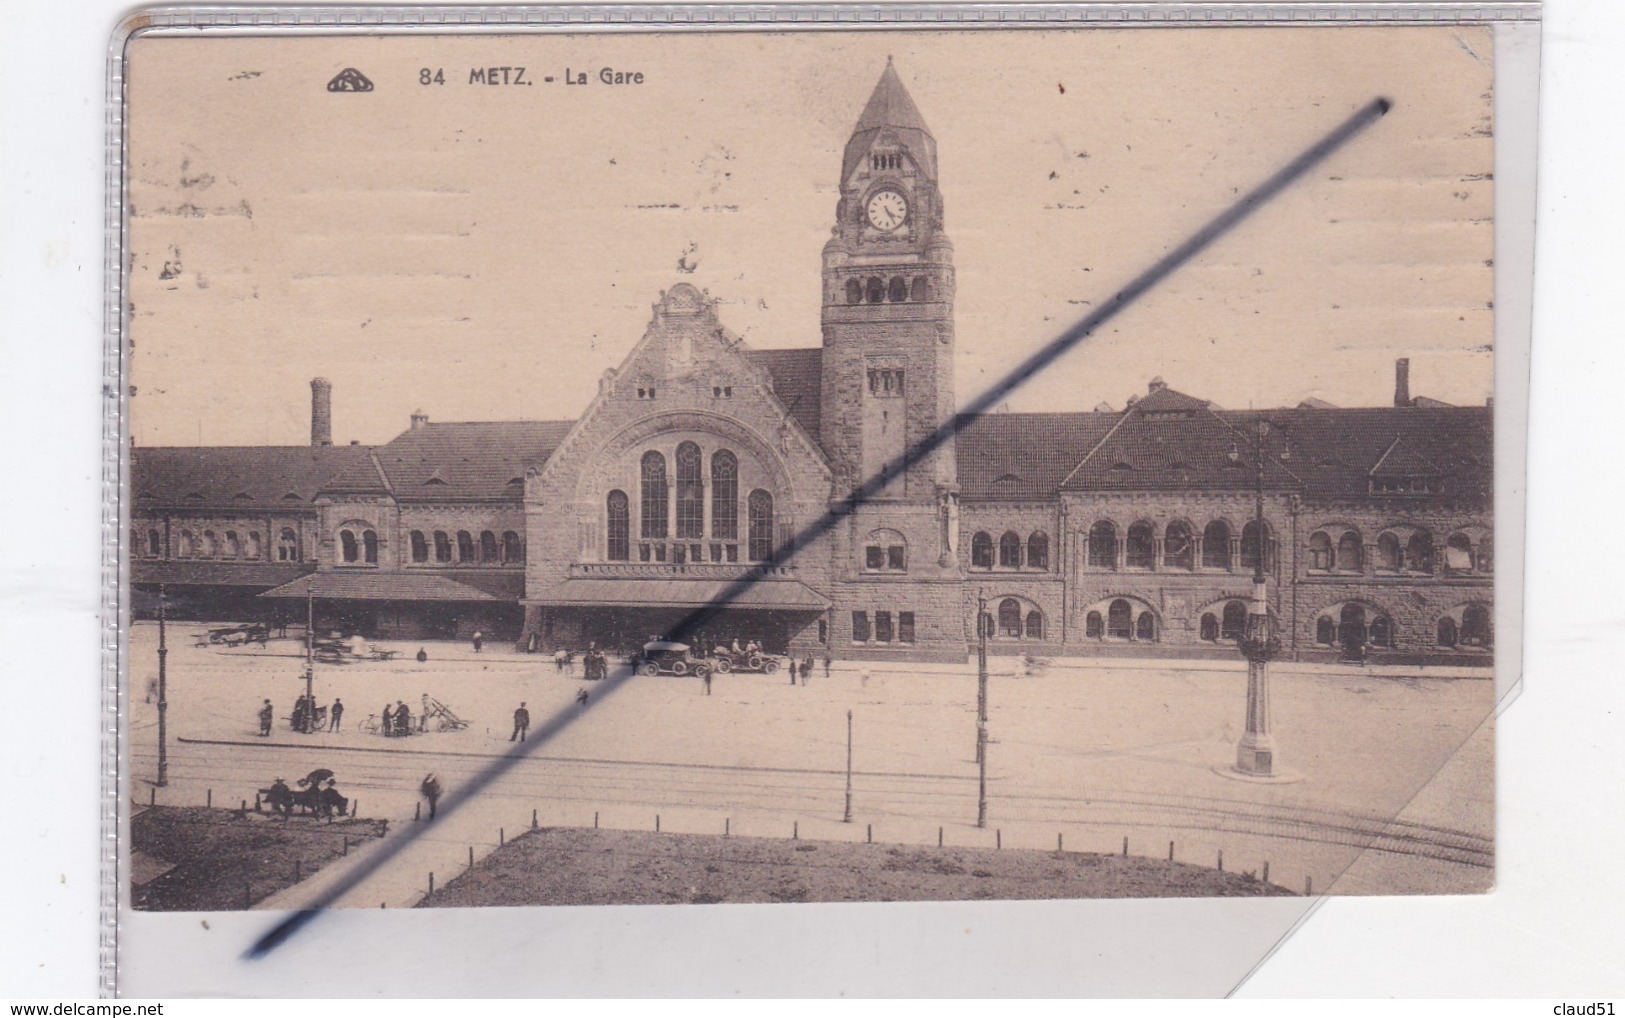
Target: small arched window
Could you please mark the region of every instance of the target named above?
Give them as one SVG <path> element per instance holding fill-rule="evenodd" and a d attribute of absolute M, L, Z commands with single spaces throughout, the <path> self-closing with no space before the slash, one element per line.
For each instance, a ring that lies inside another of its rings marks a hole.
<path fill-rule="evenodd" d="M 1044 622 L 1043 615 L 1037 610 L 1030 610 L 1026 617 L 1026 638 L 1041 641 L 1044 637 Z"/>
<path fill-rule="evenodd" d="M 359 562 L 359 544 L 355 534 L 349 529 L 340 530 L 341 558 L 344 563 L 351 564 Z"/>
<path fill-rule="evenodd" d="M 1437 644 L 1442 647 L 1455 648 L 1458 643 L 1458 629 L 1454 619 L 1448 615 L 1441 618 L 1437 624 Z"/>
<path fill-rule="evenodd" d="M 1117 558 L 1117 537 L 1115 525 L 1108 521 L 1101 521 L 1094 524 L 1089 533 L 1088 545 L 1089 563 L 1092 567 L 1100 569 L 1116 569 L 1118 565 Z"/>
<path fill-rule="evenodd" d="M 147 543 L 146 552 L 149 557 L 160 557 L 163 553 L 162 537 L 160 531 L 156 529 L 149 529 L 147 532 Z"/>
<path fill-rule="evenodd" d="M 863 288 L 861 283 L 856 279 L 848 279 L 845 286 L 846 294 L 846 300 L 848 304 L 860 304 L 863 300 Z"/>
<path fill-rule="evenodd" d="M 929 302 L 932 298 L 930 280 L 926 277 L 920 276 L 913 279 L 911 290 L 911 299 L 915 302 Z"/>
<path fill-rule="evenodd" d="M 1484 606 L 1475 604 L 1469 606 L 1464 610 L 1460 630 L 1460 642 L 1465 646 L 1488 647 L 1492 645 L 1491 621 L 1489 612 Z"/>
<path fill-rule="evenodd" d="M 1316 623 L 1316 643 L 1327 646 L 1333 646 L 1336 642 L 1336 624 L 1330 616 L 1321 616 Z"/>
<path fill-rule="evenodd" d="M 509 530 L 504 532 L 502 536 L 502 546 L 503 562 L 510 564 L 522 564 L 525 560 L 525 551 L 523 542 L 517 532 Z"/>
<path fill-rule="evenodd" d="M 702 478 L 702 455 L 697 444 L 691 441 L 684 441 L 678 445 L 675 456 L 677 489 L 676 508 L 676 538 L 694 540 L 704 536 L 704 488 Z"/>
<path fill-rule="evenodd" d="M 711 463 L 712 497 L 712 537 L 718 540 L 725 541 L 738 540 L 738 460 L 731 451 L 724 449 L 713 453 Z"/>
<path fill-rule="evenodd" d="M 450 563 L 452 559 L 452 542 L 446 531 L 435 531 L 433 535 L 435 548 L 435 560 L 440 563 Z"/>
<path fill-rule="evenodd" d="M 1450 571 L 1461 572 L 1472 571 L 1474 566 L 1471 540 L 1466 534 L 1458 532 L 1453 534 L 1448 538 L 1445 550 L 1445 565 Z"/>
<path fill-rule="evenodd" d="M 774 515 L 772 494 L 762 489 L 751 491 L 747 501 L 748 523 L 748 557 L 754 561 L 767 561 L 773 557 L 773 533 Z"/>
<path fill-rule="evenodd" d="M 1402 558 L 1402 551 L 1398 537 L 1392 533 L 1384 533 L 1378 536 L 1376 569 L 1380 571 L 1395 572 L 1401 568 Z"/>
<path fill-rule="evenodd" d="M 1364 567 L 1364 550 L 1363 541 L 1359 532 L 1350 530 L 1344 533 L 1340 539 L 1337 546 L 1336 567 L 1339 572 L 1361 572 Z"/>
<path fill-rule="evenodd" d="M 998 565 L 1002 568 L 1019 568 L 1021 564 L 1022 542 L 1018 534 L 1012 531 L 1007 531 L 1000 537 Z"/>
<path fill-rule="evenodd" d="M 886 290 L 885 282 L 880 277 L 869 277 L 866 283 L 866 296 L 869 303 L 876 304 L 885 302 Z"/>
<path fill-rule="evenodd" d="M 1195 553 L 1194 536 L 1190 527 L 1186 523 L 1176 521 L 1168 525 L 1165 532 L 1164 551 L 1164 568 L 1174 570 L 1193 570 L 1195 565 Z"/>
<path fill-rule="evenodd" d="M 1408 541 L 1405 550 L 1403 566 L 1406 571 L 1428 573 L 1433 572 L 1433 561 L 1434 547 L 1431 535 L 1425 531 L 1417 531 Z"/>
<path fill-rule="evenodd" d="M 629 499 L 623 491 L 613 489 L 606 498 L 607 532 L 607 559 L 611 561 L 630 561 L 630 549 Z"/>
<path fill-rule="evenodd" d="M 277 555 L 278 561 L 300 561 L 301 557 L 298 536 L 294 529 L 285 527 L 280 530 L 277 546 Z"/>
<path fill-rule="evenodd" d="M 215 533 L 211 530 L 204 530 L 199 543 L 199 555 L 203 558 L 215 558 L 217 550 Z"/>
<path fill-rule="evenodd" d="M 466 564 L 473 563 L 478 559 L 474 539 L 469 531 L 458 531 L 456 537 L 458 562 Z"/>
<path fill-rule="evenodd" d="M 1135 636 L 1137 640 L 1146 641 L 1155 641 L 1156 637 L 1155 618 L 1150 612 L 1142 612 L 1137 619 Z"/>
<path fill-rule="evenodd" d="M 1099 611 L 1089 611 L 1086 617 L 1085 624 L 1085 634 L 1087 638 L 1100 639 L 1104 637 L 1104 621 Z"/>
<path fill-rule="evenodd" d="M 664 456 L 658 451 L 651 450 L 642 455 L 641 467 L 642 493 L 641 497 L 640 536 L 644 539 L 664 539 L 668 533 L 667 505 L 668 495 L 666 464 Z"/>
<path fill-rule="evenodd" d="M 1129 569 L 1152 569 L 1155 559 L 1155 531 L 1153 525 L 1146 521 L 1139 521 L 1130 526 L 1127 534 L 1125 564 Z"/>
<path fill-rule="evenodd" d="M 1324 531 L 1318 531 L 1311 536 L 1309 544 L 1309 553 L 1310 557 L 1309 566 L 1310 570 L 1325 571 L 1330 570 L 1332 565 L 1332 548 L 1329 536 Z"/>
<path fill-rule="evenodd" d="M 1027 567 L 1035 569 L 1048 570 L 1048 538 L 1046 533 L 1036 532 L 1029 536 L 1027 544 Z"/>
<path fill-rule="evenodd" d="M 1204 568 L 1215 569 L 1227 569 L 1231 568 L 1230 543 L 1230 529 L 1224 521 L 1211 521 L 1204 530 L 1203 539 L 1202 564 Z"/>
<path fill-rule="evenodd" d="M 500 561 L 500 550 L 495 533 L 489 530 L 481 531 L 479 542 L 479 556 L 482 564 L 494 564 Z"/>
<path fill-rule="evenodd" d="M 992 569 L 994 562 L 993 540 L 988 533 L 979 531 L 973 537 L 971 544 L 971 566 L 975 569 Z"/>
<path fill-rule="evenodd" d="M 362 532 L 363 560 L 365 564 L 374 565 L 378 564 L 379 558 L 379 540 L 376 531 L 369 529 Z"/>
<path fill-rule="evenodd" d="M 1226 640 L 1239 640 L 1244 636 L 1247 617 L 1247 605 L 1242 600 L 1233 600 L 1226 602 L 1222 611 L 1222 620 L 1221 637 Z"/>
<path fill-rule="evenodd" d="M 257 561 L 262 558 L 263 552 L 263 539 L 261 535 L 258 531 L 252 531 L 248 534 L 247 551 L 247 555 L 248 559 Z"/>
<path fill-rule="evenodd" d="M 888 288 L 888 301 L 896 303 L 905 302 L 908 298 L 908 285 L 903 276 L 891 277 Z"/>
<path fill-rule="evenodd" d="M 1210 612 L 1202 615 L 1200 622 L 1200 639 L 1209 642 L 1216 642 L 1220 636 L 1219 620 Z"/>
<path fill-rule="evenodd" d="M 1023 618 L 1020 602 L 1013 598 L 1007 598 L 1001 601 L 998 611 L 998 631 L 1001 636 L 1012 638 L 1021 638 Z"/>
<path fill-rule="evenodd" d="M 1388 617 L 1379 615 L 1372 619 L 1369 628 L 1369 642 L 1374 646 L 1387 648 L 1393 645 L 1392 625 Z"/>
<path fill-rule="evenodd" d="M 1257 569 L 1260 545 L 1257 520 L 1244 524 L 1241 539 L 1241 567 L 1246 570 Z M 1274 571 L 1275 561 L 1272 532 L 1266 522 L 1263 534 L 1263 552 L 1264 572 Z"/>
<path fill-rule="evenodd" d="M 413 530 L 410 534 L 410 544 L 411 562 L 420 564 L 426 563 L 429 557 L 428 544 L 425 533 L 419 530 Z"/>
<path fill-rule="evenodd" d="M 193 539 L 192 532 L 188 529 L 183 529 L 179 532 L 177 544 L 177 557 L 182 558 L 190 558 L 194 555 Z"/>
<path fill-rule="evenodd" d="M 1132 636 L 1133 614 L 1131 603 L 1125 599 L 1116 599 L 1109 605 L 1107 616 L 1107 637 L 1115 639 L 1128 639 Z"/>
<path fill-rule="evenodd" d="M 224 553 L 226 558 L 231 559 L 238 559 L 241 555 L 241 543 L 236 531 L 226 531 L 225 538 Z"/>

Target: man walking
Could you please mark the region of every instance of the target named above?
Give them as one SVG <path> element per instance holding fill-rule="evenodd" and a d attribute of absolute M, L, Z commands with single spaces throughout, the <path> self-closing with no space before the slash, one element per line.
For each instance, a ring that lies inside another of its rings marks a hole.
<path fill-rule="evenodd" d="M 270 737 L 274 713 L 271 700 L 265 699 L 258 715 L 260 726 L 259 736 L 264 737 Z"/>
<path fill-rule="evenodd" d="M 823 673 L 826 679 L 830 678 L 831 668 L 831 657 L 827 652 L 823 658 Z"/>
<path fill-rule="evenodd" d="M 437 802 L 443 792 L 435 775 L 431 772 L 425 778 L 420 787 L 420 792 L 427 801 L 429 806 L 429 819 L 434 820 L 436 813 Z"/>
<path fill-rule="evenodd" d="M 513 733 L 510 737 L 510 742 L 517 740 L 521 742 L 526 741 L 526 735 L 530 721 L 530 717 L 525 702 L 521 703 L 513 713 L 514 725 Z"/>
<path fill-rule="evenodd" d="M 472 644 L 474 653 L 479 654 L 481 650 L 483 639 L 483 632 L 476 630 L 472 637 Z"/>
<path fill-rule="evenodd" d="M 329 718 L 329 730 L 336 732 L 340 730 L 342 717 L 344 710 L 342 700 L 336 697 L 330 709 Z"/>
<path fill-rule="evenodd" d="M 809 683 L 813 668 L 813 658 L 809 653 L 803 660 L 801 668 L 801 678 L 803 687 Z"/>

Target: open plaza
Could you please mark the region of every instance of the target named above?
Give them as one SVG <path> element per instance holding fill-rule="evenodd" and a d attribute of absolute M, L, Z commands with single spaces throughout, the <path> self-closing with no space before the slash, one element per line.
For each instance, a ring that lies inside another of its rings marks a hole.
<path fill-rule="evenodd" d="M 131 789 L 136 803 L 237 806 L 280 777 L 291 783 L 318 768 L 329 768 L 361 816 L 390 820 L 389 838 L 414 839 L 335 904 L 368 907 L 416 905 L 436 871 L 443 882 L 517 832 L 538 825 L 821 840 L 1105 853 L 1155 857 L 1258 873 L 1293 891 L 1365 894 L 1479 892 L 1493 884 L 1492 684 L 1488 670 L 1277 664 L 1272 675 L 1274 731 L 1280 766 L 1301 780 L 1265 784 L 1226 777 L 1246 719 L 1246 663 L 996 658 L 990 664 L 987 824 L 979 829 L 975 724 L 977 681 L 975 664 L 842 663 L 794 686 L 786 673 L 714 675 L 709 695 L 700 679 L 648 675 L 596 683 L 537 656 L 459 642 L 375 643 L 396 658 L 315 665 L 315 701 L 346 705 L 340 730 L 302 734 L 287 720 L 305 685 L 304 643 L 297 635 L 239 647 L 209 644 L 204 624 L 170 623 L 167 629 L 167 786 L 153 789 L 158 753 L 157 706 L 144 695 L 157 673 L 158 625 L 142 622 L 129 631 Z M 366 730 L 368 717 L 404 700 L 416 716 L 425 695 L 447 706 L 467 727 L 391 738 Z M 264 902 L 264 907 L 295 909 L 316 900 L 368 857 L 360 852 Z M 429 826 L 418 787 L 429 772 L 445 787 L 438 818 Z M 513 711 L 523 702 L 532 719 L 529 742 L 513 743 Z M 260 737 L 257 713 L 266 698 L 275 707 L 272 733 Z M 846 813 L 848 711 L 851 715 L 851 822 Z M 501 764 L 496 780 L 466 791 Z"/>

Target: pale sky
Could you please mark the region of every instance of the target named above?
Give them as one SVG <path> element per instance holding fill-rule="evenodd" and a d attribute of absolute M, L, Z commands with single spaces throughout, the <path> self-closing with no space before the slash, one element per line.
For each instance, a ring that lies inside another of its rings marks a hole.
<path fill-rule="evenodd" d="M 1344 406 L 1389 404 L 1395 357 L 1411 357 L 1412 393 L 1480 405 L 1492 389 L 1492 42 L 1486 29 L 1085 29 L 1072 32 L 852 33 L 297 39 L 140 39 L 132 45 L 129 79 L 133 432 L 138 444 L 305 444 L 311 376 L 333 380 L 335 441 L 387 442 L 419 407 L 435 421 L 572 418 L 641 336 L 660 291 L 685 280 L 721 299 L 724 324 L 758 348 L 819 345 L 820 251 L 833 223 L 841 150 L 890 53 L 938 143 L 948 232 L 956 248 L 957 394 L 962 403 L 1377 95 L 1393 100 L 1392 113 L 1010 399 L 1013 410 L 1085 410 L 1143 392 L 1150 376 L 1226 407 L 1289 405 L 1313 396 Z M 524 66 L 532 86 L 469 85 L 470 67 Z M 367 94 L 328 94 L 324 82 L 351 66 L 376 83 Z M 643 71 L 644 85 L 602 85 L 603 67 Z M 542 82 L 567 70 L 593 75 L 585 87 Z M 446 85 L 418 84 L 423 67 L 443 69 Z"/>

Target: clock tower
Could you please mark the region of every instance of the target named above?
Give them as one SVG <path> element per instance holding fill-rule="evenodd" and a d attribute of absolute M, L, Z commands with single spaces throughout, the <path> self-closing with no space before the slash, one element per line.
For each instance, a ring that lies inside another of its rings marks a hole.
<path fill-rule="evenodd" d="M 822 255 L 822 440 L 839 484 L 838 499 L 873 477 L 883 480 L 871 501 L 936 506 L 951 498 L 957 475 L 952 439 L 927 454 L 905 462 L 903 457 L 954 415 L 953 368 L 953 250 L 943 228 L 943 199 L 939 188 L 936 141 L 889 60 L 844 150 L 835 227 Z"/>

